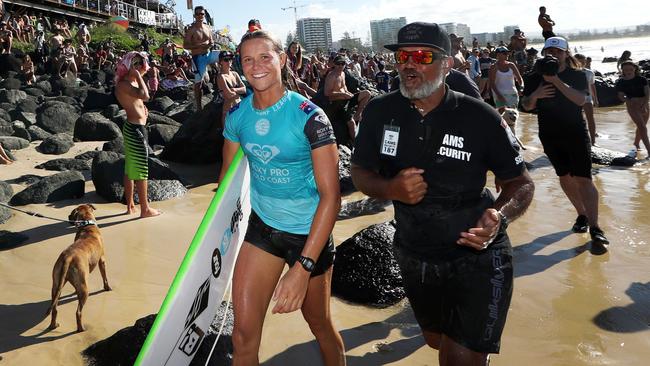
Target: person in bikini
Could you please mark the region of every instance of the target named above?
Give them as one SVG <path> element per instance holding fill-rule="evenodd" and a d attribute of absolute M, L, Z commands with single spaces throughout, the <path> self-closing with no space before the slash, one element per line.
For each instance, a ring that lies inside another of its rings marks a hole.
<path fill-rule="evenodd" d="M 122 128 L 124 139 L 125 160 L 124 193 L 127 209 L 126 214 L 135 214 L 134 191 L 134 186 L 138 193 L 141 210 L 140 217 L 143 218 L 161 215 L 161 211 L 152 208 L 149 204 L 147 190 L 148 168 L 148 150 L 147 133 L 145 127 L 148 115 L 148 111 L 143 102 L 150 99 L 148 89 L 143 76 L 149 69 L 146 56 L 137 52 L 128 52 L 117 66 L 115 85 L 116 83 L 115 94 L 120 104 L 126 111 L 127 119 Z"/>

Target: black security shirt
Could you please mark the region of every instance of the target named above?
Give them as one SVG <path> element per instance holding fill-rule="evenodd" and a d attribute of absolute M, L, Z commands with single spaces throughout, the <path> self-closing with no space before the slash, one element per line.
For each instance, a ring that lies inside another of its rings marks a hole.
<path fill-rule="evenodd" d="M 622 92 L 626 97 L 631 98 L 645 97 L 645 86 L 648 85 L 648 80 L 641 76 L 637 76 L 629 80 L 621 78 L 616 82 L 616 88 L 617 92 Z"/>
<path fill-rule="evenodd" d="M 570 131 L 577 131 L 582 132 L 585 128 L 585 124 L 582 113 L 582 107 L 574 103 L 565 96 L 560 91 L 556 90 L 554 97 L 548 98 L 538 99 L 536 104 L 538 113 L 539 130 L 540 134 L 563 134 Z M 587 90 L 588 86 L 585 74 L 580 70 L 574 70 L 567 67 L 563 72 L 558 73 L 558 77 L 566 84 L 572 88 L 581 91 Z M 525 80 L 524 96 L 529 96 L 538 88 L 541 83 L 545 83 L 541 75 L 535 72 L 528 75 Z"/>
<path fill-rule="evenodd" d="M 489 169 L 500 179 L 510 179 L 521 175 L 525 169 L 521 155 L 513 146 L 514 142 L 509 129 L 495 110 L 485 103 L 451 90 L 447 86 L 447 91 L 441 104 L 425 116 L 421 115 L 409 100 L 396 91 L 373 99 L 365 108 L 351 162 L 361 167 L 377 172 L 388 179 L 394 177 L 401 169 L 416 167 L 426 170 L 423 175 L 428 186 L 426 198 L 415 206 L 394 201 L 397 223 L 396 244 L 424 257 L 436 257 L 441 251 L 452 250 L 459 247 L 455 242 L 460 236 L 460 232 L 471 228 L 487 206 L 476 210 L 477 217 L 472 217 L 467 225 L 457 230 L 454 225 L 457 219 L 449 215 L 451 210 L 462 211 L 465 202 L 475 203 L 486 183 L 486 174 Z M 443 231 L 453 227 L 450 233 L 430 232 Z M 398 135 L 393 146 L 396 130 Z"/>

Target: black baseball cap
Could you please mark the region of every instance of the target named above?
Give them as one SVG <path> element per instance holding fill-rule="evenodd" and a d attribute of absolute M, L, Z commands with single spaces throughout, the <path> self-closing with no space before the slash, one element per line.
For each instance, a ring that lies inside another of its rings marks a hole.
<path fill-rule="evenodd" d="M 396 51 L 399 47 L 422 46 L 429 47 L 437 49 L 447 54 L 450 54 L 450 40 L 448 34 L 435 23 L 417 22 L 405 25 L 398 32 L 398 43 L 386 45 L 384 47 L 392 51 Z"/>

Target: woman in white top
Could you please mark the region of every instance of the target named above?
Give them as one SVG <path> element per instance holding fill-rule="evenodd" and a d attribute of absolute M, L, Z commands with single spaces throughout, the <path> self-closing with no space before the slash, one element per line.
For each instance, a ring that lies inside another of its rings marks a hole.
<path fill-rule="evenodd" d="M 490 68 L 489 79 L 489 85 L 492 92 L 494 103 L 500 114 L 503 113 L 507 107 L 517 109 L 519 101 L 519 94 L 523 89 L 523 80 L 515 64 L 511 62 L 507 61 L 509 50 L 505 47 L 498 47 L 496 50 L 497 62 Z"/>

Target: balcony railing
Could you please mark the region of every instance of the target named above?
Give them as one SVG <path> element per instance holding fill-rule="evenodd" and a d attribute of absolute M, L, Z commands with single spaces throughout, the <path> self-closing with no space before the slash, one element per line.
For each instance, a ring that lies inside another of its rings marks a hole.
<path fill-rule="evenodd" d="M 66 6 L 77 9 L 82 9 L 88 11 L 110 16 L 122 16 L 132 21 L 148 25 L 164 28 L 178 28 L 179 24 L 177 16 L 171 12 L 161 12 L 160 5 L 149 7 L 147 2 L 147 8 L 142 8 L 135 5 L 135 1 L 132 3 L 116 0 L 46 0 L 47 2 L 60 4 Z"/>

